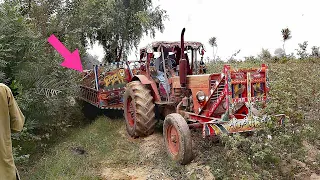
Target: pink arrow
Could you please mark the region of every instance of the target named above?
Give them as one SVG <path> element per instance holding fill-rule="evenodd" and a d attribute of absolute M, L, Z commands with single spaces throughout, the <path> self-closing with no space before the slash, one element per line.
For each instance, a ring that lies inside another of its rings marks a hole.
<path fill-rule="evenodd" d="M 48 39 L 48 41 L 62 56 L 65 60 L 60 64 L 61 66 L 76 70 L 82 72 L 83 70 L 82 64 L 80 58 L 79 52 L 77 48 L 74 52 L 70 53 L 70 51 L 52 34 Z"/>

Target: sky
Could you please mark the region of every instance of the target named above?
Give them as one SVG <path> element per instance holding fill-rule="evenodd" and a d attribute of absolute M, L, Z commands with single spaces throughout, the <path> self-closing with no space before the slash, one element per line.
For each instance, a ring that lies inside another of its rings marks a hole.
<path fill-rule="evenodd" d="M 286 42 L 285 48 L 287 53 L 296 52 L 299 43 L 303 43 L 303 41 L 308 41 L 308 52 L 312 46 L 320 46 L 320 12 L 319 10 L 320 0 L 231 0 L 153 0 L 154 6 L 160 5 L 160 7 L 166 10 L 170 18 L 164 22 L 165 28 L 163 33 L 157 32 L 155 38 L 145 37 L 141 40 L 139 47 L 142 47 L 153 41 L 179 41 L 181 30 L 186 27 L 185 38 L 186 41 L 199 41 L 204 44 L 206 51 L 204 57 L 213 58 L 213 50 L 208 42 L 209 38 L 213 36 L 217 38 L 217 55 L 223 59 L 227 59 L 235 52 L 240 49 L 241 50 L 236 58 L 240 59 L 251 55 L 255 56 L 260 53 L 262 48 L 267 49 L 273 54 L 276 48 L 282 48 L 283 41 L 282 40 L 281 29 L 288 27 L 291 30 L 292 38 Z M 103 48 L 96 44 L 88 52 L 93 55 L 97 55 L 100 61 L 103 57 Z M 137 60 L 136 50 L 132 48 L 132 52 L 128 58 L 130 60 Z"/>

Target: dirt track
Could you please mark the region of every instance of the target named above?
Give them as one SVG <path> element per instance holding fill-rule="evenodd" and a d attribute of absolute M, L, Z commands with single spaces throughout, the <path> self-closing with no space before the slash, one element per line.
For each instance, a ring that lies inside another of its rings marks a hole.
<path fill-rule="evenodd" d="M 104 168 L 101 173 L 103 178 L 106 179 L 133 180 L 131 179 L 140 180 L 146 180 L 161 179 L 165 180 L 178 179 L 192 179 L 213 180 L 214 178 L 211 172 L 209 166 L 202 165 L 197 161 L 198 157 L 196 157 L 194 161 L 189 164 L 185 166 L 180 166 L 171 161 L 167 156 L 161 132 L 157 132 L 152 135 L 145 138 L 139 139 L 133 139 L 128 136 L 124 128 L 120 129 L 119 134 L 124 138 L 126 138 L 131 141 L 134 141 L 139 144 L 139 152 L 140 162 L 133 166 L 129 166 L 120 168 Z M 195 152 L 196 156 L 200 152 Z"/>
<path fill-rule="evenodd" d="M 196 179 L 203 180 L 211 180 L 215 179 L 213 173 L 219 174 L 226 170 L 219 167 L 223 165 L 225 160 L 231 158 L 223 158 L 220 156 L 229 156 L 232 151 L 227 149 L 227 153 L 225 147 L 222 143 L 215 143 L 213 140 L 203 139 L 200 131 L 191 130 L 193 151 L 195 158 L 191 163 L 185 166 L 179 165 L 171 160 L 167 155 L 163 140 L 161 123 L 159 123 L 154 134 L 144 138 L 132 139 L 126 132 L 125 124 L 122 125 L 117 132 L 119 137 L 121 137 L 119 143 L 124 142 L 131 142 L 138 147 L 137 148 L 134 153 L 138 156 L 132 163 L 122 163 L 123 165 L 114 166 L 114 163 L 110 162 L 103 166 L 99 173 L 102 178 L 107 180 L 111 179 L 120 180 L 153 180 L 157 179 L 170 180 L 181 179 L 192 180 Z M 314 146 L 306 142 L 304 145 L 307 151 L 307 158 L 305 163 L 293 159 L 282 166 L 280 171 L 287 174 L 298 167 L 301 169 L 293 175 L 297 179 L 308 179 L 313 180 L 320 179 L 320 177 L 316 167 L 310 167 L 310 164 L 314 164 L 320 151 Z M 242 171 L 236 173 L 245 173 L 240 169 L 232 169 L 236 167 L 230 166 L 231 167 L 230 171 Z M 235 159 L 235 162 L 242 163 L 240 160 Z M 228 173 L 227 177 L 231 177 Z M 246 177 L 253 177 L 249 175 Z M 219 179 L 222 177 L 215 177 Z M 122 149 L 116 149 L 120 151 Z"/>

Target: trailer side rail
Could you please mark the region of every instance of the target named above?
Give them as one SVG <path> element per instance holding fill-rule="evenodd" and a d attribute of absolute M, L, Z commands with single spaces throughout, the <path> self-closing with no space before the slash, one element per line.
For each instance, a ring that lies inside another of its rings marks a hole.
<path fill-rule="evenodd" d="M 96 90 L 95 89 L 83 86 L 80 86 L 80 99 L 81 99 L 97 107 L 99 107 L 99 103 L 98 96 L 99 92 Z"/>

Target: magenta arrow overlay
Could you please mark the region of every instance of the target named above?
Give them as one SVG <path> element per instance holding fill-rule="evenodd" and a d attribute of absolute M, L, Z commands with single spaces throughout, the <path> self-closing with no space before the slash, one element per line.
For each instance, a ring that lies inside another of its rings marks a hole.
<path fill-rule="evenodd" d="M 72 54 L 53 34 L 48 38 L 48 41 L 59 53 L 65 59 L 60 65 L 64 67 L 76 70 L 82 72 L 83 70 L 82 64 L 80 58 L 79 52 L 77 48 Z"/>

